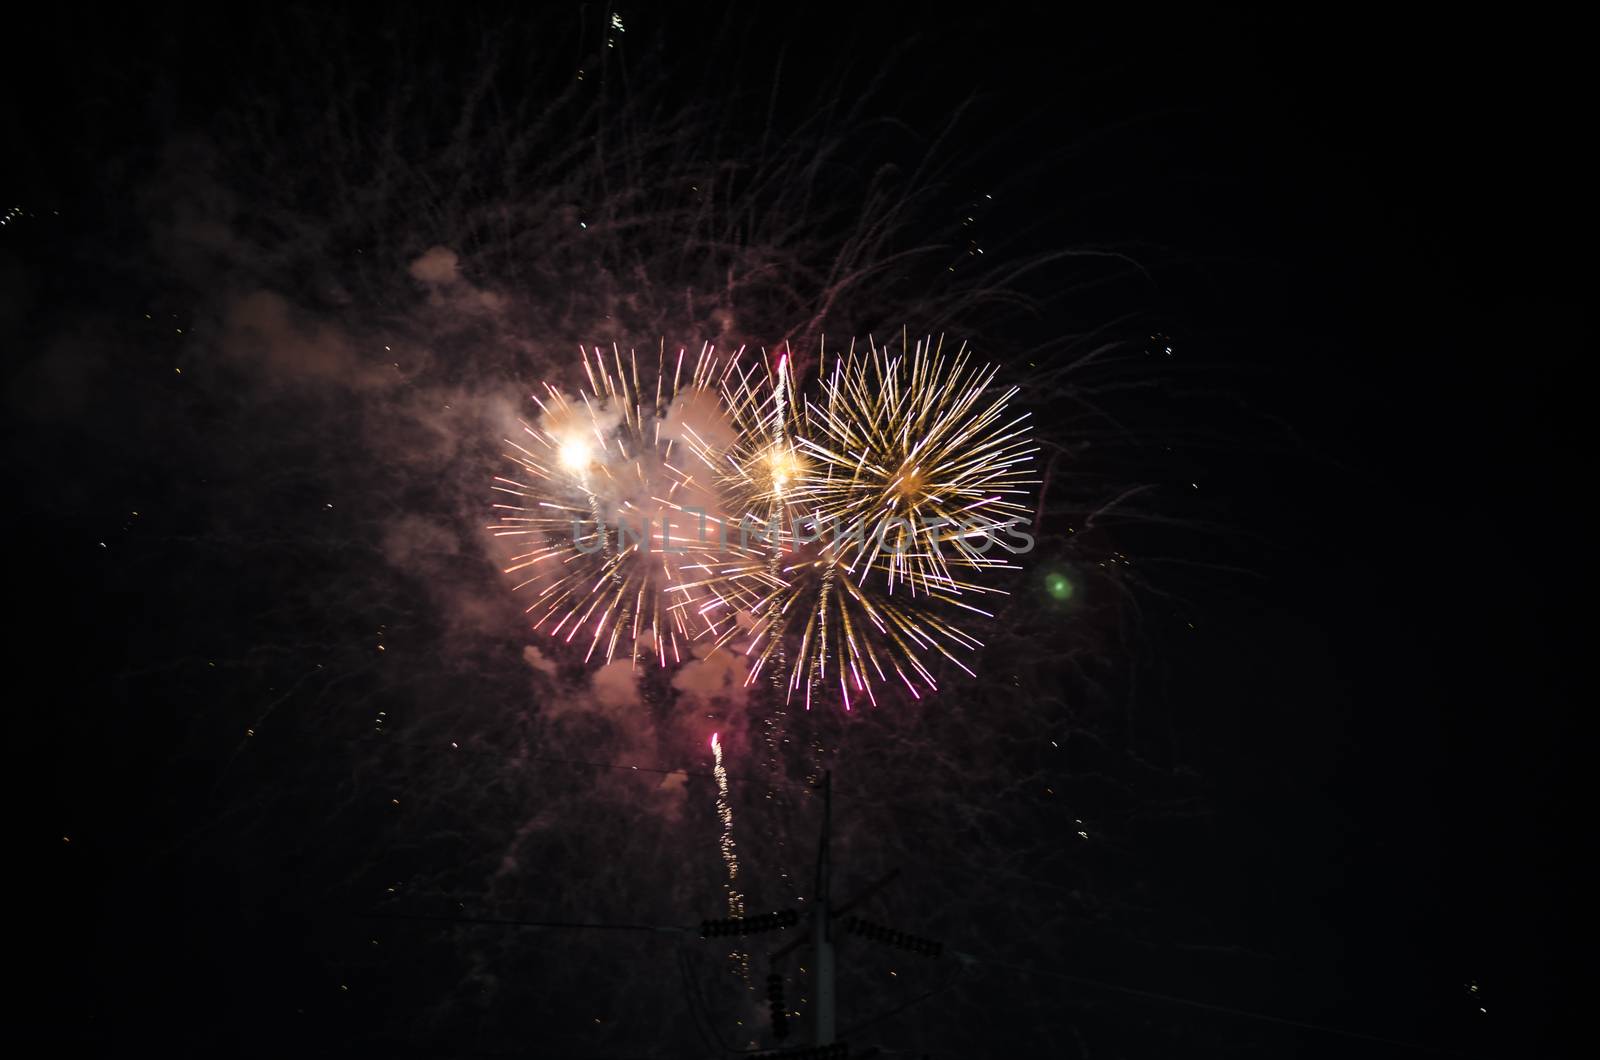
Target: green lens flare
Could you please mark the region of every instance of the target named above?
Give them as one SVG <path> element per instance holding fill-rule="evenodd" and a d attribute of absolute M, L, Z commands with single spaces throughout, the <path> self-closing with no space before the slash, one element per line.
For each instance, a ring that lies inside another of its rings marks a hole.
<path fill-rule="evenodd" d="M 1074 593 L 1074 587 L 1071 581 L 1063 574 L 1059 572 L 1052 572 L 1045 578 L 1045 587 L 1050 596 L 1057 601 L 1064 601 L 1070 599 Z"/>

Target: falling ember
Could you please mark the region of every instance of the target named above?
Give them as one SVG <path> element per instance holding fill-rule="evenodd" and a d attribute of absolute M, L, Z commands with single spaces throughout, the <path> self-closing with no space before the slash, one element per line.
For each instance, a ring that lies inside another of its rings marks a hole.
<path fill-rule="evenodd" d="M 717 809 L 721 826 L 720 849 L 727 871 L 728 878 L 725 887 L 727 892 L 729 917 L 744 917 L 744 897 L 737 888 L 739 865 L 733 831 L 733 815 L 726 770 L 723 763 L 723 753 L 718 733 L 713 733 L 710 742 L 714 757 L 714 775 L 718 785 Z M 737 949 L 730 954 L 740 974 L 748 980 L 749 968 L 749 954 Z"/>

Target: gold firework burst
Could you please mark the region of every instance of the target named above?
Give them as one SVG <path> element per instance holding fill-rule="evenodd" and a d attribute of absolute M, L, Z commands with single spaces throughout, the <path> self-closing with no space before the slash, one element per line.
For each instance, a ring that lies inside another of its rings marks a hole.
<path fill-rule="evenodd" d="M 814 689 L 836 683 L 847 709 L 855 693 L 875 702 L 874 682 L 898 679 L 915 695 L 938 687 L 927 656 L 938 653 L 971 674 L 956 652 L 982 646 L 958 624 L 961 612 L 990 616 L 975 600 L 998 590 L 977 579 L 987 570 L 1015 568 L 1006 536 L 1032 514 L 1026 503 L 1033 455 L 1026 415 L 1007 415 L 1015 389 L 994 393 L 995 367 L 976 367 L 965 347 L 948 356 L 940 343 L 924 340 L 897 353 L 870 342 L 866 355 L 851 347 L 824 377 L 820 400 L 796 411 L 786 357 L 767 381 L 768 400 L 745 398 L 741 404 L 752 412 L 729 459 L 739 465 L 734 482 L 749 509 L 765 501 L 768 518 L 780 523 L 764 572 L 751 578 L 757 594 L 752 678 L 768 666 L 809 706 Z"/>

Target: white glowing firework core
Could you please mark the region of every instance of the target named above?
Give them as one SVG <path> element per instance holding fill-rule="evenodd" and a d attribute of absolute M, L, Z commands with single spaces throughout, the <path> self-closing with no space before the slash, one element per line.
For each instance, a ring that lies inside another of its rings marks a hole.
<path fill-rule="evenodd" d="M 563 467 L 574 472 L 582 471 L 588 467 L 592 459 L 592 448 L 583 438 L 571 438 L 562 442 L 559 451 L 559 459 Z"/>

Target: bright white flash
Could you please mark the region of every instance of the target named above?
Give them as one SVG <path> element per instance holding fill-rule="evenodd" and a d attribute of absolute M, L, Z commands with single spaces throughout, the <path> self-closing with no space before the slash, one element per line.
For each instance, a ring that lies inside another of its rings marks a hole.
<path fill-rule="evenodd" d="M 569 470 L 574 472 L 586 469 L 591 461 L 592 454 L 591 447 L 582 438 L 574 438 L 563 442 L 559 450 L 559 459 L 563 466 Z"/>

